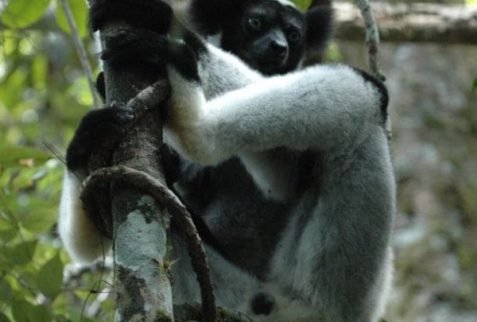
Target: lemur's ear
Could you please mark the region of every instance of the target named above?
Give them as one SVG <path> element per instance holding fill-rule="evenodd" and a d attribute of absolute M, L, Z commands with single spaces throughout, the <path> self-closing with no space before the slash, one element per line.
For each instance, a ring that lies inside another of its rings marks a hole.
<path fill-rule="evenodd" d="M 191 0 L 188 11 L 189 17 L 189 21 L 191 21 L 195 30 L 204 35 L 210 35 L 215 34 L 221 31 L 226 23 L 231 21 L 241 11 L 244 6 L 246 1 L 242 0 Z"/>
<path fill-rule="evenodd" d="M 325 0 L 313 1 L 310 7 L 306 13 L 306 44 L 307 48 L 320 51 L 324 49 L 327 43 L 331 37 L 333 33 L 333 16 L 334 16 L 332 7 L 327 5 L 314 5 L 315 2 L 322 2 Z"/>

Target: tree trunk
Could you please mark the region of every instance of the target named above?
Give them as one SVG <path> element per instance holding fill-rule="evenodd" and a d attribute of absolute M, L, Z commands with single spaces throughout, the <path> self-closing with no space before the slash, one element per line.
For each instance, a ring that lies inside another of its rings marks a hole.
<path fill-rule="evenodd" d="M 168 215 L 164 209 L 160 209 L 151 197 L 124 184 L 114 183 L 111 189 L 113 228 L 113 248 L 115 280 L 114 287 L 117 302 L 116 321 L 173 321 L 173 311 L 171 285 L 167 273 L 167 265 L 165 261 L 169 220 Z M 141 117 L 135 125 L 129 129 L 127 134 L 114 154 L 113 164 L 125 166 L 145 172 L 165 184 L 164 176 L 159 165 L 159 149 L 162 138 L 162 123 L 158 107 L 148 113 L 147 117 Z M 115 102 L 125 104 L 142 90 L 165 75 L 153 75 L 149 72 L 138 69 L 123 69 L 111 68 L 106 60 L 104 67 L 107 103 Z M 120 22 L 109 23 L 100 31 L 103 45 L 107 46 L 107 38 L 122 29 L 132 28 Z"/>

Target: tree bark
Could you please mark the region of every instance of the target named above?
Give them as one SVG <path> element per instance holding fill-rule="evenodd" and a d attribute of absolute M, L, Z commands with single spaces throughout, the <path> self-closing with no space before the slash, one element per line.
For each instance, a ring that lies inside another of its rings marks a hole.
<path fill-rule="evenodd" d="M 171 286 L 168 276 L 168 265 L 165 258 L 167 250 L 167 229 L 169 225 L 169 217 L 165 210 L 160 208 L 151 197 L 124 184 L 114 183 L 111 188 L 111 199 L 113 223 L 113 250 L 115 279 L 114 283 L 117 305 L 115 321 L 173 321 L 173 311 Z M 165 184 L 163 172 L 159 166 L 160 146 L 162 139 L 162 122 L 159 112 L 160 108 L 156 108 L 145 117 L 141 117 L 134 126 L 129 129 L 127 134 L 115 152 L 113 165 L 121 165 L 145 172 Z M 106 102 L 125 104 L 142 90 L 165 75 L 152 74 L 146 71 L 132 68 L 119 70 L 110 66 L 106 60 L 104 70 L 106 89 Z M 107 46 L 108 37 L 117 34 L 120 29 L 132 28 L 120 22 L 106 24 L 101 33 L 103 45 Z"/>
<path fill-rule="evenodd" d="M 167 229 L 169 225 L 169 219 L 164 209 L 160 209 L 151 197 L 121 184 L 114 184 L 112 188 L 113 246 L 115 269 L 115 287 L 117 294 L 116 321 L 173 321 L 173 313 L 171 285 L 167 273 L 167 265 L 165 261 L 167 240 Z M 147 173 L 155 178 L 165 185 L 164 175 L 159 167 L 159 149 L 162 138 L 162 121 L 159 113 L 151 113 L 150 117 L 142 117 L 134 127 L 132 127 L 114 155 L 114 164 L 127 166 Z M 151 84 L 151 79 L 145 78 L 143 73 L 134 70 L 120 71 L 113 69 L 106 62 L 104 69 L 106 84 L 107 102 L 115 101 L 121 103 L 125 103 L 138 94 L 138 88 L 142 89 Z M 121 27 L 112 25 L 106 32 L 114 33 Z"/>
<path fill-rule="evenodd" d="M 477 45 L 477 8 L 460 5 L 425 4 L 400 4 L 371 3 L 372 10 L 379 27 L 381 41 L 386 42 L 428 42 L 452 44 L 462 44 Z M 336 18 L 336 38 L 345 40 L 362 41 L 365 37 L 365 31 L 362 17 L 359 11 L 352 3 L 333 2 Z"/>

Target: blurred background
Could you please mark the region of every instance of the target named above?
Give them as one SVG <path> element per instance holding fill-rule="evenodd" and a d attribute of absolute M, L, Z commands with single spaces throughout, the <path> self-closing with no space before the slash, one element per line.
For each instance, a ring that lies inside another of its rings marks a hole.
<path fill-rule="evenodd" d="M 399 208 L 395 223 L 393 242 L 396 252 L 396 266 L 394 286 L 386 317 L 387 322 L 477 322 L 477 1 L 455 1 L 451 0 L 420 4 L 394 1 L 373 2 L 382 32 L 379 60 L 391 96 L 390 107 L 393 133 L 392 146 L 397 183 Z M 89 60 L 96 75 L 99 49 L 91 39 L 86 23 L 87 8 L 84 0 L 0 0 L 0 322 L 15 321 L 99 321 L 111 319 L 114 304 L 112 300 L 108 264 L 87 268 L 71 265 L 55 233 L 65 149 L 81 117 L 92 108 L 94 102 L 85 72 L 81 66 L 64 10 L 65 2 L 71 8 Z M 361 18 L 350 3 L 335 3 L 337 14 L 336 40 L 331 45 L 326 60 L 346 62 L 367 69 L 367 54 Z"/>

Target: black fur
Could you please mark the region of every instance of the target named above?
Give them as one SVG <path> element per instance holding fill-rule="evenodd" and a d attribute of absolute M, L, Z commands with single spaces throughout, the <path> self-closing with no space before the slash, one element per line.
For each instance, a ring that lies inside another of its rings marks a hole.
<path fill-rule="evenodd" d="M 362 76 L 364 80 L 369 82 L 378 90 L 381 95 L 381 101 L 380 103 L 382 120 L 383 124 L 386 122 L 388 115 L 388 109 L 387 111 L 389 100 L 389 96 L 387 88 L 384 83 L 375 77 L 368 73 L 358 68 L 354 68 L 354 70 Z"/>
<path fill-rule="evenodd" d="M 280 238 L 279 234 L 273 233 L 284 229 L 288 219 L 285 215 L 289 210 L 290 204 L 280 202 L 269 199 L 264 199 L 262 193 L 242 163 L 238 158 L 232 158 L 216 166 L 202 167 L 182 159 L 180 178 L 177 184 L 180 188 L 182 199 L 193 215 L 195 223 L 207 227 L 206 235 L 201 235 L 205 241 L 217 251 L 224 257 L 239 267 L 251 273 L 258 278 L 263 278 L 267 274 L 269 269 L 268 264 L 270 259 L 259 254 L 271 254 Z M 220 220 L 220 224 L 209 228 L 205 222 L 207 218 L 202 217 L 206 210 L 213 208 L 216 212 L 224 214 Z M 260 238 L 256 238 L 256 231 L 262 232 Z M 246 209 L 247 216 L 242 215 Z M 241 227 L 244 229 L 234 229 L 234 227 Z M 225 228 L 218 230 L 218 226 Z"/>
<path fill-rule="evenodd" d="M 168 51 L 168 44 L 164 37 L 157 33 L 147 29 L 135 28 L 133 29 L 123 30 L 115 34 L 110 36 L 105 39 L 105 45 L 106 49 L 102 52 L 101 58 L 111 64 L 113 68 L 121 68 L 134 62 L 141 63 L 151 66 L 159 66 L 161 62 L 165 64 Z"/>
<path fill-rule="evenodd" d="M 238 56 L 252 67 L 267 75 L 286 73 L 297 68 L 305 49 L 309 48 L 319 52 L 323 50 L 332 33 L 333 12 L 329 6 L 312 6 L 305 15 L 291 6 L 285 6 L 273 0 L 194 0 L 190 2 L 189 17 L 196 31 L 205 36 L 221 32 L 221 48 Z M 197 74 L 194 70 L 194 57 L 188 49 L 177 44 L 172 46 L 155 32 L 164 33 L 168 31 L 172 12 L 168 6 L 153 0 L 119 0 L 113 4 L 111 0 L 95 1 L 91 10 L 91 21 L 93 29 L 99 29 L 106 20 L 122 19 L 137 28 L 132 31 L 126 31 L 106 42 L 106 49 L 102 57 L 120 68 L 139 64 L 163 66 L 166 61 L 173 62 L 188 79 L 198 80 Z M 202 41 L 189 31 L 185 30 L 183 38 L 195 54 L 199 54 L 205 47 Z M 251 18 L 260 19 L 261 26 L 259 30 L 251 30 L 247 24 Z M 158 21 L 162 21 L 160 28 L 152 24 Z"/>
<path fill-rule="evenodd" d="M 314 7 L 311 7 L 306 14 L 306 47 L 311 48 L 317 50 L 324 50 L 333 33 L 333 21 L 334 13 L 332 8 L 327 6 L 318 6 Z"/>
<path fill-rule="evenodd" d="M 97 91 L 103 100 L 104 101 L 106 97 L 106 92 L 105 81 L 104 72 L 100 72 L 97 77 L 96 80 L 96 85 L 95 83 L 96 89 Z"/>
<path fill-rule="evenodd" d="M 124 133 L 125 129 L 125 125 L 129 123 L 134 117 L 133 112 L 125 107 L 117 106 L 109 106 L 98 110 L 94 110 L 90 112 L 82 119 L 74 136 L 67 150 L 66 157 L 66 164 L 69 170 L 81 170 L 85 171 L 90 161 L 91 155 L 99 154 L 103 155 L 102 159 L 106 160 L 110 158 L 116 144 Z"/>
<path fill-rule="evenodd" d="M 259 293 L 252 299 L 251 306 L 252 312 L 257 315 L 269 315 L 273 308 L 274 304 L 273 298 L 269 295 L 264 293 Z"/>
<path fill-rule="evenodd" d="M 191 33 L 187 33 L 187 38 L 189 42 L 186 44 L 172 40 L 167 37 L 146 29 L 136 28 L 122 31 L 106 39 L 106 48 L 101 57 L 116 68 L 121 68 L 133 64 L 140 64 L 154 68 L 162 68 L 167 63 L 172 63 L 181 73 L 187 80 L 199 81 L 197 66 L 197 53 L 205 48 L 201 41 Z"/>
<path fill-rule="evenodd" d="M 128 23 L 136 27 L 148 29 L 164 34 L 168 32 L 173 15 L 172 9 L 164 2 L 159 0 L 94 0 L 90 10 L 90 25 L 92 30 L 96 31 L 102 28 L 106 22 L 118 20 Z"/>
<path fill-rule="evenodd" d="M 224 24 L 233 22 L 236 16 L 239 16 L 242 11 L 246 1 L 240 0 L 194 0 L 190 2 L 189 15 L 189 19 L 193 24 L 196 31 L 204 35 L 209 35 L 217 33 L 224 29 Z"/>
<path fill-rule="evenodd" d="M 330 6 L 320 6 L 310 7 L 309 11 L 305 14 L 290 6 L 285 6 L 273 0 L 250 0 L 246 1 L 234 0 L 192 0 L 190 5 L 189 16 L 196 31 L 205 36 L 221 33 L 221 39 L 220 48 L 231 52 L 239 57 L 252 67 L 267 75 L 282 74 L 295 69 L 303 56 L 304 47 L 312 49 L 319 53 L 324 49 L 332 33 L 333 12 Z M 258 19 L 260 24 L 258 28 L 248 28 L 247 22 L 252 19 Z M 277 47 L 276 43 L 285 44 Z M 287 57 L 281 61 L 280 56 Z"/>

